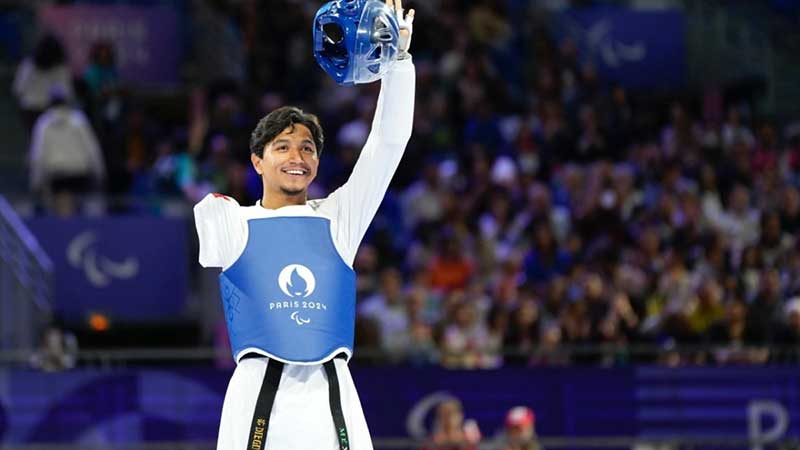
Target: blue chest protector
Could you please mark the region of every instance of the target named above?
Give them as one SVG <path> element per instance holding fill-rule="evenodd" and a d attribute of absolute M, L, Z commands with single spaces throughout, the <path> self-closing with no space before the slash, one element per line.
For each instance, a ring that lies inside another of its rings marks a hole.
<path fill-rule="evenodd" d="M 237 261 L 220 275 L 221 292 L 234 359 L 246 348 L 256 348 L 286 362 L 305 363 L 322 362 L 345 350 L 352 356 L 355 316 L 355 273 L 342 259 L 331 238 L 329 219 L 310 217 L 280 217 L 248 220 L 249 236 L 244 251 Z"/>

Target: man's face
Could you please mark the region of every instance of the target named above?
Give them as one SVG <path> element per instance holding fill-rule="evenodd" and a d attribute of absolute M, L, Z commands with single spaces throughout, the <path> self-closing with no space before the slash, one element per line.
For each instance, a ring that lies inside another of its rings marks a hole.
<path fill-rule="evenodd" d="M 305 193 L 308 187 L 316 176 L 319 162 L 317 151 L 311 132 L 305 125 L 296 124 L 285 129 L 272 141 L 265 145 L 262 159 L 252 153 L 251 160 L 255 169 L 261 176 L 267 193 L 289 195 L 293 196 Z"/>

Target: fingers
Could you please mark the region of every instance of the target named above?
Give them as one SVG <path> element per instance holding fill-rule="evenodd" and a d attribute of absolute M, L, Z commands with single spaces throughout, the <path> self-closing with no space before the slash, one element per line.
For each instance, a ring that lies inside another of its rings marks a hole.
<path fill-rule="evenodd" d="M 413 22 L 415 15 L 415 11 L 414 9 L 410 9 L 407 14 L 406 19 L 406 20 L 409 24 L 413 23 Z"/>
<path fill-rule="evenodd" d="M 395 0 L 395 7 L 397 14 L 400 19 L 403 19 L 403 13 L 402 0 Z"/>
<path fill-rule="evenodd" d="M 386 5 L 390 8 L 393 9 L 394 9 L 394 0 L 385 0 Z"/>

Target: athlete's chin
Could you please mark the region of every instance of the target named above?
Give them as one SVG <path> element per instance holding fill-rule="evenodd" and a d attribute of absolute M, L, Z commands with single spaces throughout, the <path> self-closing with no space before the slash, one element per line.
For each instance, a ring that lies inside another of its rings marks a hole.
<path fill-rule="evenodd" d="M 281 190 L 284 195 L 291 196 L 297 196 L 303 194 L 305 194 L 307 189 L 306 187 L 294 187 L 284 186 L 280 188 L 282 189 Z"/>

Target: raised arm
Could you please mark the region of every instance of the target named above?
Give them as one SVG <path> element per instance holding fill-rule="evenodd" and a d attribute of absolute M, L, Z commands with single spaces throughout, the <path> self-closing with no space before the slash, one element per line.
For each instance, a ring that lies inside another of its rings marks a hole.
<path fill-rule="evenodd" d="M 411 27 L 414 15 L 411 9 L 406 19 L 401 21 L 401 58 L 381 80 L 381 88 L 370 133 L 348 181 L 328 197 L 321 207 L 322 211 L 337 218 L 334 237 L 345 261 L 352 264 L 357 249 L 382 200 L 402 157 L 412 131 L 414 111 L 415 83 L 415 69 L 407 47 L 410 43 Z M 402 5 L 399 1 L 389 5 L 397 8 L 399 18 L 403 16 Z"/>

